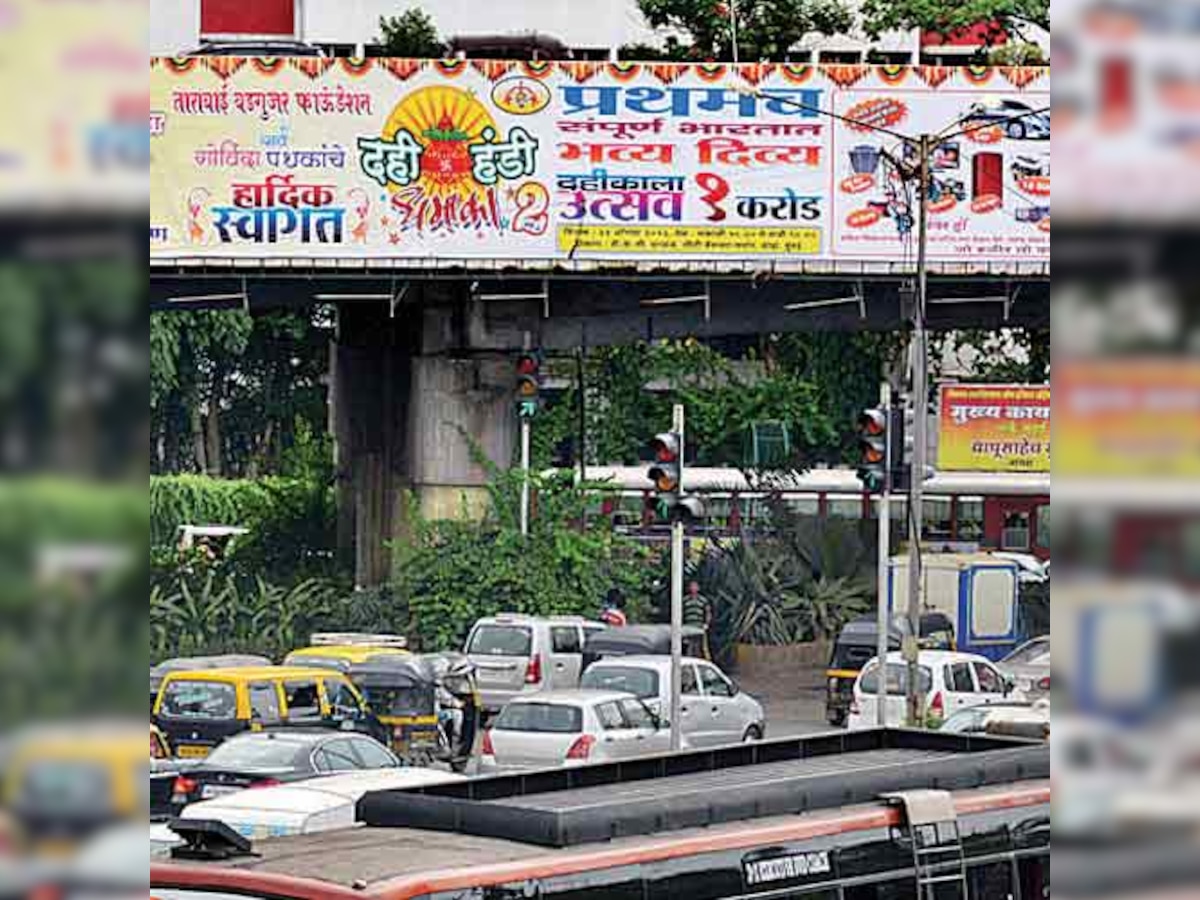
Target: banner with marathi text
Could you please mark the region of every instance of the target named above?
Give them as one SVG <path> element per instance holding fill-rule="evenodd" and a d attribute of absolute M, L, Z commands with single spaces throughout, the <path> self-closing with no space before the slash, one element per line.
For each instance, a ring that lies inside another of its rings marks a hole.
<path fill-rule="evenodd" d="M 495 262 L 701 262 L 729 269 L 768 262 L 785 269 L 811 261 L 902 263 L 914 259 L 915 191 L 897 173 L 913 156 L 897 138 L 865 127 L 866 122 L 902 135 L 961 131 L 937 148 L 932 161 L 930 259 L 940 263 L 1049 265 L 1050 251 L 1049 71 L 1044 69 L 771 65 L 709 65 L 555 62 L 200 58 L 151 60 L 151 261 L 342 258 Z"/>
<path fill-rule="evenodd" d="M 1051 460 L 1051 390 L 1049 386 L 991 385 L 946 385 L 941 389 L 937 468 L 942 471 L 1049 472 Z"/>

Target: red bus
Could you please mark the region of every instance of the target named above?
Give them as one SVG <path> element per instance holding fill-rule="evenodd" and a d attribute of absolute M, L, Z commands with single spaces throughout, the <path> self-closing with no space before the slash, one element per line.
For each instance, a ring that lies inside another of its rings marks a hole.
<path fill-rule="evenodd" d="M 925 484 L 924 531 L 927 541 L 977 545 L 983 548 L 1033 554 L 1043 561 L 1050 559 L 1050 474 L 964 472 L 940 473 Z M 824 518 L 874 519 L 875 513 L 871 496 L 865 493 L 853 469 L 815 469 L 774 482 L 772 488 L 797 511 Z M 688 490 L 705 497 L 705 520 L 698 527 L 720 534 L 753 527 L 763 512 L 765 489 L 751 484 L 739 469 L 687 467 L 685 476 Z M 647 503 L 651 488 L 644 467 L 587 467 L 588 481 L 609 483 L 617 495 L 598 502 L 597 514 L 611 517 L 615 527 L 628 532 L 648 532 L 652 520 Z M 900 529 L 907 520 L 906 499 L 901 496 L 892 499 L 892 516 Z"/>

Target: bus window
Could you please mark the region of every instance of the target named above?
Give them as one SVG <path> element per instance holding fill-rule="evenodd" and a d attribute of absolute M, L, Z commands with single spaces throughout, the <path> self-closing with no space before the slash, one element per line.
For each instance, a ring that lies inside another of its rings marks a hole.
<path fill-rule="evenodd" d="M 969 542 L 982 542 L 984 537 L 985 519 L 983 497 L 958 497 L 957 532 L 953 539 L 958 541 Z"/>
<path fill-rule="evenodd" d="M 829 496 L 827 503 L 828 516 L 832 518 L 861 519 L 863 514 L 863 502 L 861 497 L 856 495 L 851 497 L 839 496 Z"/>
<path fill-rule="evenodd" d="M 1018 878 L 1020 885 L 1020 895 L 1023 900 L 1048 900 L 1050 896 L 1050 856 L 1048 854 L 1035 857 L 1026 857 L 1018 859 Z"/>
<path fill-rule="evenodd" d="M 971 900 L 1011 900 L 1014 896 L 1012 867 L 1010 861 L 1004 861 L 972 866 L 968 871 L 969 893 Z"/>
<path fill-rule="evenodd" d="M 894 878 L 884 881 L 867 884 L 862 884 L 844 888 L 843 895 L 844 900 L 912 900 L 915 895 L 915 882 L 913 876 Z"/>
<path fill-rule="evenodd" d="M 924 517 L 926 538 L 930 540 L 944 541 L 953 539 L 952 498 L 946 497 L 925 497 Z"/>

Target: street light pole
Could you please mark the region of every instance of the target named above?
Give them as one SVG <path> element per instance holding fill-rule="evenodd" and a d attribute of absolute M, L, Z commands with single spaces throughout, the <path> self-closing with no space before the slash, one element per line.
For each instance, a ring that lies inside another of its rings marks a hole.
<path fill-rule="evenodd" d="M 911 461 L 909 510 L 908 633 L 905 637 L 904 654 L 907 665 L 907 720 L 910 727 L 918 728 L 924 725 L 924 696 L 919 687 L 919 642 L 923 579 L 922 574 L 921 543 L 923 523 L 923 491 L 928 443 L 928 339 L 926 328 L 928 273 L 928 209 L 930 186 L 931 157 L 935 138 L 923 133 L 918 140 L 919 176 L 918 246 L 916 294 L 913 305 L 912 362 L 913 444 Z"/>

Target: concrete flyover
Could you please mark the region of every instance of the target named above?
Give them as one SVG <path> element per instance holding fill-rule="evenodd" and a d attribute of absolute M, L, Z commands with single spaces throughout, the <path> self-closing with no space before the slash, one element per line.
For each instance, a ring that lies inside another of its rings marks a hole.
<path fill-rule="evenodd" d="M 153 310 L 245 309 L 253 312 L 328 304 L 338 307 L 337 336 L 331 348 L 331 411 L 337 449 L 342 541 L 354 550 L 358 583 L 369 586 L 386 580 L 392 564 L 388 543 L 406 532 L 405 496 L 414 495 L 427 515 L 450 515 L 483 502 L 486 473 L 473 456 L 473 444 L 498 465 L 509 464 L 516 432 L 511 354 L 526 342 L 552 352 L 686 336 L 701 338 L 796 331 L 904 329 L 910 276 L 883 264 L 859 271 L 719 273 L 615 270 L 475 272 L 449 269 L 412 270 L 313 268 L 151 267 L 149 290 Z M 944 272 L 931 282 L 929 324 L 936 329 L 1048 326 L 1050 281 L 1046 269 L 1032 266 L 1026 273 L 1002 274 L 979 269 Z"/>

